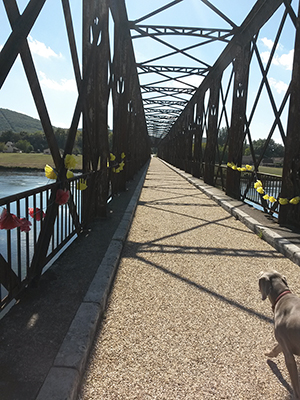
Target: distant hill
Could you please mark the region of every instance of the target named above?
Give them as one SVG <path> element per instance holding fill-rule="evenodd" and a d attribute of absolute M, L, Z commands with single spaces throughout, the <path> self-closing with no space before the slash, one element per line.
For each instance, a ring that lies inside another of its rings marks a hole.
<path fill-rule="evenodd" d="M 8 131 L 17 132 L 15 133 L 23 132 L 34 133 L 38 131 L 42 131 L 43 129 L 40 120 L 36 119 L 20 113 L 6 109 L 0 108 L 0 136 L 2 132 Z"/>

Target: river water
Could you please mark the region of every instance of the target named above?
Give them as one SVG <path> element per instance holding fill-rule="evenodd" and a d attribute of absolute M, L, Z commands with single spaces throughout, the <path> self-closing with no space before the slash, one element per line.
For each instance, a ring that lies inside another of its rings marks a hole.
<path fill-rule="evenodd" d="M 0 171 L 0 198 L 6 197 L 11 195 L 45 185 L 53 182 L 46 178 L 43 171 L 39 172 L 31 172 L 9 171 Z"/>

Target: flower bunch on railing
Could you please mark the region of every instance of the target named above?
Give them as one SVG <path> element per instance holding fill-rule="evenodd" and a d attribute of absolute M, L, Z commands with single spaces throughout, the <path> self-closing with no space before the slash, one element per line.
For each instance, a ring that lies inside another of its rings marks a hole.
<path fill-rule="evenodd" d="M 24 218 L 20 218 L 16 216 L 16 215 L 9 212 L 4 207 L 0 217 L 0 229 L 3 230 L 9 230 L 14 229 L 19 227 L 21 232 L 29 232 L 31 229 L 31 223 L 28 219 Z M 28 212 L 31 218 L 35 219 L 36 221 L 40 221 L 45 218 L 46 213 L 36 207 L 35 209 L 30 207 L 29 206 L 28 211 Z"/>
<path fill-rule="evenodd" d="M 122 152 L 120 158 L 121 156 L 121 161 L 119 164 L 116 160 L 116 156 L 112 153 L 110 153 L 110 157 L 108 165 L 112 167 L 112 171 L 115 173 L 119 173 L 122 171 L 123 171 L 125 164 L 125 157 L 126 157 L 124 152 Z"/>
<path fill-rule="evenodd" d="M 76 167 L 77 162 L 74 156 L 69 154 L 68 153 L 65 157 L 64 161 L 65 167 L 67 170 L 66 175 L 67 179 L 70 179 L 74 177 L 74 174 L 72 170 Z M 44 169 L 45 171 L 45 176 L 49 179 L 56 180 L 58 176 L 57 172 L 49 165 L 47 164 Z M 59 188 L 58 193 L 56 201 L 59 205 L 64 204 L 69 200 L 69 197 L 65 194 L 61 192 L 59 192 L 59 190 L 63 190 Z M 77 184 L 77 189 L 82 191 L 86 189 L 87 187 L 86 180 L 80 179 L 80 180 Z M 62 200 L 67 200 L 63 203 L 61 203 Z M 70 197 L 70 192 L 69 195 Z"/>
<path fill-rule="evenodd" d="M 254 187 L 258 193 L 262 195 L 263 199 L 266 200 L 270 201 L 272 203 L 278 202 L 281 205 L 285 205 L 289 204 L 296 205 L 300 202 L 300 196 L 297 196 L 290 199 L 286 198 L 281 198 L 280 196 L 277 200 L 274 196 L 270 196 L 269 194 L 265 193 L 262 182 L 258 180 L 254 183 Z M 228 162 L 227 165 L 228 167 L 238 171 L 240 172 L 247 171 L 252 171 L 253 167 L 247 164 L 245 167 L 238 167 L 232 162 Z"/>
<path fill-rule="evenodd" d="M 31 222 L 29 221 L 25 218 L 20 218 L 13 214 L 9 212 L 4 208 L 1 214 L 0 219 L 0 229 L 3 230 L 10 230 L 19 227 L 21 232 L 26 232 L 30 231 Z"/>
<path fill-rule="evenodd" d="M 252 171 L 253 167 L 247 164 L 246 163 L 245 167 L 240 167 L 236 166 L 233 162 L 229 162 L 228 161 L 227 166 L 230 168 L 234 170 L 236 170 L 240 172 L 251 171 Z"/>
<path fill-rule="evenodd" d="M 31 229 L 31 223 L 28 219 L 24 218 L 20 218 L 3 208 L 3 210 L 0 216 L 0 230 L 9 230 L 19 228 L 21 232 L 29 232 Z M 64 160 L 64 163 L 67 170 L 66 177 L 69 179 L 74 177 L 74 173 L 70 170 L 74 169 L 77 163 L 75 158 L 73 155 L 67 154 Z M 58 189 L 56 193 L 55 199 L 55 203 L 59 205 L 64 205 L 69 201 L 70 195 L 70 191 L 66 189 Z M 28 211 L 29 216 L 37 221 L 42 221 L 46 215 L 44 211 L 36 207 L 35 209 L 30 207 L 29 206 Z M 44 169 L 45 171 L 45 176 L 49 179 L 53 180 L 57 180 L 58 176 L 57 172 L 49 165 L 47 164 Z M 80 179 L 77 184 L 77 189 L 82 191 L 87 188 L 86 180 Z"/>
<path fill-rule="evenodd" d="M 262 195 L 264 194 L 263 199 L 268 200 L 272 203 L 274 203 L 278 201 L 280 205 L 285 205 L 289 204 L 296 205 L 300 202 L 300 196 L 298 196 L 294 197 L 289 200 L 288 198 L 282 198 L 280 197 L 277 199 L 272 196 L 270 196 L 266 193 L 265 192 L 262 182 L 259 180 L 257 180 L 254 185 L 254 187 L 257 191 L 259 193 Z"/>

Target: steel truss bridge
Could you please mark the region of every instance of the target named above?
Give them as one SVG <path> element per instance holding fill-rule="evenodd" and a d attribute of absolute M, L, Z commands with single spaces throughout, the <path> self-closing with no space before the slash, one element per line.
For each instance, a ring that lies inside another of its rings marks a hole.
<path fill-rule="evenodd" d="M 81 2 L 82 24 L 79 28 L 73 21 L 72 1 L 61 0 L 61 8 L 77 92 L 73 115 L 70 121 L 66 145 L 62 153 L 57 143 L 49 111 L 28 39 L 32 29 L 43 14 L 43 8 L 53 0 L 29 0 L 24 10 L 20 11 L 17 0 L 3 0 L 3 17 L 10 24 L 11 30 L 0 52 L 0 90 L 8 79 L 19 55 L 50 151 L 57 174 L 56 182 L 42 188 L 0 200 L 0 206 L 8 212 L 13 212 L 19 217 L 28 217 L 28 206 L 38 207 L 45 210 L 45 219 L 36 222 L 23 240 L 19 228 L 5 232 L 7 245 L 0 257 L 1 308 L 3 307 L 29 283 L 38 279 L 47 263 L 66 243 L 94 218 L 106 216 L 108 198 L 126 188 L 126 183 L 147 162 L 154 147 L 160 157 L 175 166 L 203 179 L 208 184 L 221 186 L 229 196 L 243 200 L 249 199 L 260 204 L 265 212 L 278 215 L 278 223 L 298 227 L 300 223 L 300 210 L 296 200 L 300 195 L 300 40 L 298 0 L 266 0 L 248 1 L 249 12 L 238 22 L 231 16 L 234 2 L 225 0 L 219 8 L 214 0 L 197 0 L 198 13 L 209 12 L 219 26 L 187 26 L 178 22 L 175 16 L 193 13 L 192 0 L 161 1 L 159 9 L 150 1 L 149 12 L 134 19 L 128 18 L 140 8 L 131 0 L 85 0 Z M 68 179 L 66 175 L 65 157 L 72 153 L 81 117 L 83 133 L 83 152 L 82 175 Z M 274 138 L 284 146 L 281 177 L 263 174 L 259 169 Z M 69 201 L 61 207 L 55 200 L 59 189 L 70 191 Z M 252 166 L 252 171 L 243 171 L 245 145 L 248 149 L 248 164 Z M 112 116 L 113 144 L 109 147 L 108 128 L 110 112 Z M 285 68 L 284 82 L 274 73 L 276 65 Z M 257 154 L 254 143 L 258 138 L 264 139 L 264 148 Z M 253 192 L 253 184 L 258 180 L 262 181 L 263 193 Z M 80 191 L 77 184 L 80 179 L 87 181 L 87 190 Z M 277 201 L 271 203 L 266 195 L 268 190 Z M 286 205 L 280 204 L 279 199 L 285 199 Z M 266 37 L 266 28 L 273 36 Z"/>

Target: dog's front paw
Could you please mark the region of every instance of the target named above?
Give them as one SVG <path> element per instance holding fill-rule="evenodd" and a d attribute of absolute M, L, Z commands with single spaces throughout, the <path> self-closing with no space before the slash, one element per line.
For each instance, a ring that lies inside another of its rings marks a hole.
<path fill-rule="evenodd" d="M 280 345 L 278 343 L 270 352 L 266 353 L 265 352 L 265 356 L 272 358 L 276 357 L 280 354 L 282 350 Z"/>
<path fill-rule="evenodd" d="M 274 352 L 274 350 L 272 350 L 272 351 L 264 353 L 264 355 L 270 358 L 272 358 L 277 357 L 278 353 Z"/>

